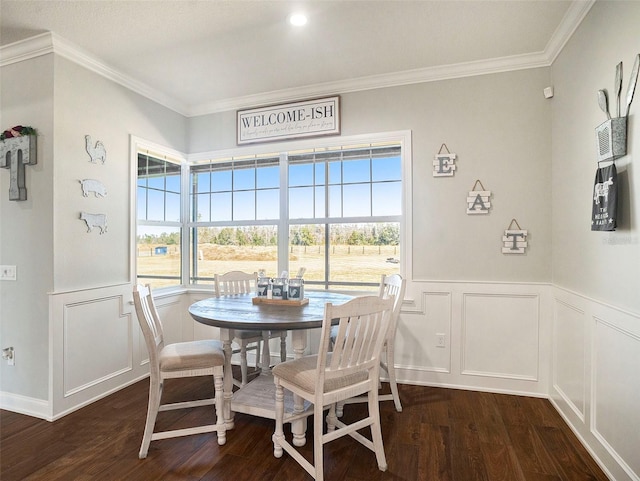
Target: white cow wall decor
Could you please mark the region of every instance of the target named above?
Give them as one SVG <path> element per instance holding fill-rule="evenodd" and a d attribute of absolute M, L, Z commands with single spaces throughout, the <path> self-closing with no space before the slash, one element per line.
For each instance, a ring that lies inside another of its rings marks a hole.
<path fill-rule="evenodd" d="M 105 214 L 96 214 L 81 212 L 79 218 L 85 221 L 89 234 L 97 226 L 100 230 L 100 234 L 106 233 L 107 229 L 107 219 Z"/>

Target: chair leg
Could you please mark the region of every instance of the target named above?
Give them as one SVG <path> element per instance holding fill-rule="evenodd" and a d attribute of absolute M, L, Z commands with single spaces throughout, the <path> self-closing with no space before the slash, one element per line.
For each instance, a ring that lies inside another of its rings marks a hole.
<path fill-rule="evenodd" d="M 377 391 L 370 391 L 368 395 L 368 405 L 369 415 L 372 420 L 372 423 L 370 427 L 371 431 L 373 445 L 379 469 L 382 471 L 386 471 L 387 465 L 381 433 L 381 427 L 379 409 L 379 404 Z"/>
<path fill-rule="evenodd" d="M 283 454 L 283 449 L 280 443 L 280 441 L 284 439 L 283 425 L 284 411 L 284 389 L 279 383 L 276 377 L 275 384 L 276 382 L 275 403 L 275 431 L 272 437 L 272 439 L 274 446 L 274 456 L 279 459 Z"/>
<path fill-rule="evenodd" d="M 287 360 L 286 343 L 287 336 L 286 331 L 281 334 L 280 348 L 280 352 L 281 362 L 285 362 Z"/>
<path fill-rule="evenodd" d="M 336 403 L 332 403 L 330 407 L 329 412 L 326 419 L 327 425 L 327 432 L 331 432 L 335 430 L 337 418 L 336 413 Z"/>
<path fill-rule="evenodd" d="M 340 401 L 336 403 L 336 416 L 338 417 L 342 417 L 345 403 L 342 401 Z"/>
<path fill-rule="evenodd" d="M 256 360 L 255 365 L 256 369 L 260 369 L 263 367 L 262 364 L 262 354 L 261 350 L 262 346 L 262 341 L 258 341 L 256 345 Z"/>
<path fill-rule="evenodd" d="M 241 360 L 241 386 L 246 385 L 248 377 L 247 354 L 247 346 L 245 341 L 242 341 L 241 344 L 240 354 Z"/>
<path fill-rule="evenodd" d="M 214 390 L 215 402 L 216 420 L 218 444 L 223 446 L 226 442 L 226 423 L 224 417 L 224 396 L 223 373 L 223 369 L 219 369 L 214 372 Z"/>
<path fill-rule="evenodd" d="M 386 349 L 387 364 L 386 367 L 389 377 L 390 386 L 395 406 L 397 412 L 402 412 L 402 406 L 400 401 L 396 379 L 395 369 L 394 352 L 394 348 L 392 344 L 388 343 Z"/>
<path fill-rule="evenodd" d="M 315 474 L 314 479 L 317 481 L 324 481 L 323 472 L 323 418 L 323 407 L 320 402 L 314 405 L 314 468 Z"/>
<path fill-rule="evenodd" d="M 151 440 L 159 408 L 163 384 L 152 378 L 150 380 L 148 407 L 143 438 L 139 454 L 139 458 L 142 459 L 146 458 Z"/>

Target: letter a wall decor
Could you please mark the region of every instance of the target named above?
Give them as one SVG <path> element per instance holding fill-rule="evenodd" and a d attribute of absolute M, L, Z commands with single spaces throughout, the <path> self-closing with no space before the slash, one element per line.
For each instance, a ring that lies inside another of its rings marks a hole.
<path fill-rule="evenodd" d="M 468 194 L 467 201 L 467 214 L 488 214 L 491 206 L 490 199 L 491 191 L 486 191 L 480 180 L 476 180 L 472 189 Z M 481 190 L 475 190 L 479 183 Z"/>
<path fill-rule="evenodd" d="M 524 254 L 527 246 L 527 230 L 522 230 L 515 218 L 513 218 L 502 238 L 503 243 L 502 252 L 504 254 Z M 512 229 L 514 222 L 518 229 Z"/>
<path fill-rule="evenodd" d="M 433 162 L 433 176 L 436 177 L 449 176 L 453 176 L 456 169 L 455 160 L 457 156 L 453 153 L 450 153 L 448 147 L 443 143 L 440 148 L 440 149 Z M 443 149 L 446 149 L 446 153 L 442 153 Z"/>

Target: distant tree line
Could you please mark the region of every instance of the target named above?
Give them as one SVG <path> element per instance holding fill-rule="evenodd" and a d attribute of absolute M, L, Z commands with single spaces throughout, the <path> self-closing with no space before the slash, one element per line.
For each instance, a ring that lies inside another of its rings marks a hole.
<path fill-rule="evenodd" d="M 277 246 L 277 228 L 272 226 L 251 226 L 249 227 L 203 227 L 197 228 L 198 242 L 219 245 L 248 246 Z M 334 245 L 399 245 L 399 225 L 395 223 L 385 223 L 381 224 L 331 224 L 330 229 L 330 242 Z M 291 225 L 290 245 L 296 246 L 325 245 L 325 231 L 323 225 Z M 170 245 L 179 244 L 180 240 L 179 232 L 156 235 L 146 234 L 138 236 L 138 244 L 163 244 Z"/>

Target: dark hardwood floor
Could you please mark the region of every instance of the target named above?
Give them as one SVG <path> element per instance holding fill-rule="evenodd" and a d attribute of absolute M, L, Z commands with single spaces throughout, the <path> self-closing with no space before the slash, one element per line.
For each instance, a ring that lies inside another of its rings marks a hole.
<path fill-rule="evenodd" d="M 437 388 L 402 385 L 399 390 L 404 410 L 398 414 L 390 401 L 381 404 L 382 429 L 388 466 L 386 473 L 378 470 L 374 454 L 347 436 L 325 446 L 325 479 L 356 481 L 392 480 L 459 481 L 489 480 L 520 481 L 555 481 L 608 480 L 547 400 L 536 398 Z M 240 414 L 235 415 L 235 429 L 227 431 L 227 444 L 219 447 L 214 433 L 152 442 L 147 459 L 139 460 L 138 456 L 147 405 L 148 383 L 146 379 L 52 423 L 0 410 L 0 477 L 1 481 L 22 480 L 146 480 L 294 481 L 311 479 L 303 469 L 285 454 L 281 459 L 274 458 L 272 443 L 273 421 Z M 214 417 L 210 408 L 159 413 L 158 428 L 163 429 L 212 422 Z M 190 395 L 206 397 L 211 386 L 205 377 L 185 380 L 169 380 L 165 388 L 165 399 L 181 400 Z M 367 409 L 365 403 L 345 406 L 345 420 L 355 419 Z M 312 460 L 312 442 L 307 442 L 303 452 Z"/>

